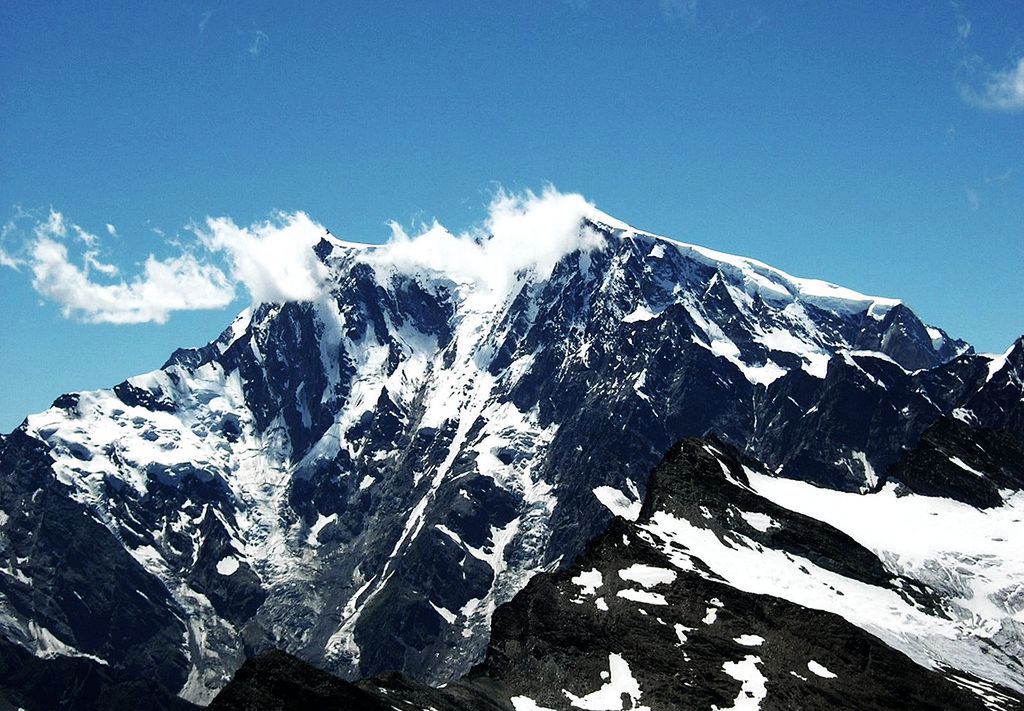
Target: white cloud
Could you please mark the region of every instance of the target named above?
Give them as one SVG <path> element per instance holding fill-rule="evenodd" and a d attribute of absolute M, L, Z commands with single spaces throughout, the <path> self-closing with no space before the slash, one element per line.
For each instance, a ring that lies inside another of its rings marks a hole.
<path fill-rule="evenodd" d="M 695 0 L 659 0 L 659 5 L 662 12 L 669 20 L 681 20 L 687 22 L 694 22 L 696 19 L 698 2 Z"/>
<path fill-rule="evenodd" d="M 83 260 L 86 266 L 86 275 L 88 275 L 88 269 L 93 269 L 101 273 L 110 277 L 116 276 L 119 272 L 119 268 L 115 265 L 101 262 L 98 258 L 98 252 L 95 250 L 89 250 L 83 256 Z"/>
<path fill-rule="evenodd" d="M 19 261 L 9 254 L 0 246 L 0 267 L 5 267 L 18 270 L 20 265 Z"/>
<path fill-rule="evenodd" d="M 145 261 L 142 272 L 131 279 L 104 283 L 94 280 L 90 273 L 98 273 L 109 279 L 119 275 L 119 267 L 99 260 L 98 237 L 74 224 L 69 224 L 61 213 L 51 210 L 45 220 L 39 221 L 24 240 L 17 257 L 0 250 L 0 265 L 16 268 L 27 266 L 31 274 L 33 288 L 41 295 L 59 305 L 65 317 L 78 319 L 90 323 L 113 323 L 120 324 L 154 322 L 164 323 L 173 311 L 221 308 L 234 299 L 234 286 L 218 267 L 199 261 L 189 253 L 161 261 L 151 254 Z M 67 239 L 70 233 L 88 247 L 82 256 L 81 266 L 71 259 Z M 4 227 L 3 236 L 7 238 L 20 231 L 14 219 Z M 19 220 L 30 216 L 19 211 Z"/>
<path fill-rule="evenodd" d="M 389 266 L 405 272 L 426 271 L 445 275 L 459 283 L 471 283 L 498 292 L 505 291 L 518 271 L 531 268 L 540 278 L 546 278 L 563 255 L 576 249 L 587 251 L 603 245 L 599 235 L 581 225 L 582 218 L 598 211 L 579 194 L 563 194 L 550 187 L 538 195 L 528 191 L 516 196 L 502 191 L 491 201 L 486 221 L 479 227 L 455 236 L 436 221 L 411 238 L 398 224 L 391 223 L 393 238 L 385 246 L 367 254 L 366 259 L 379 266 Z"/>
<path fill-rule="evenodd" d="M 75 235 L 81 242 L 90 247 L 94 247 L 98 243 L 99 239 L 97 235 L 88 232 L 79 226 L 73 224 L 71 227 Z"/>
<path fill-rule="evenodd" d="M 985 82 L 983 88 L 979 90 L 966 86 L 962 87 L 962 94 L 967 101 L 981 108 L 990 110 L 1011 111 L 1024 110 L 1024 57 L 1020 57 L 1015 64 L 1004 70 L 991 73 Z"/>
<path fill-rule="evenodd" d="M 238 283 L 244 284 L 254 301 L 278 302 L 312 300 L 322 293 L 325 270 L 312 248 L 327 231 L 312 221 L 305 213 L 279 214 L 273 220 L 239 228 L 230 218 L 208 218 L 204 228 L 192 228 L 198 240 L 186 245 L 165 238 L 162 231 L 153 230 L 165 243 L 181 250 L 179 255 L 162 260 L 150 254 L 138 274 L 121 276 L 121 267 L 101 258 L 100 237 L 65 219 L 61 213 L 51 210 L 42 221 L 22 211 L 4 226 L 0 246 L 0 266 L 17 269 L 25 265 L 31 273 L 33 289 L 59 306 L 65 316 L 91 323 L 164 323 L 174 311 L 223 308 L 234 300 Z M 19 246 L 13 253 L 3 248 L 20 234 Z M 35 221 L 32 227 L 19 226 L 18 221 Z M 71 249 L 80 244 L 80 257 L 75 257 Z M 118 234 L 112 225 L 107 225 L 108 235 Z M 223 258 L 227 268 L 216 263 Z"/>
<path fill-rule="evenodd" d="M 58 237 L 65 237 L 67 234 L 67 229 L 64 218 L 62 214 L 51 209 L 49 212 L 46 222 L 41 224 L 37 228 L 37 234 L 43 233 Z"/>
<path fill-rule="evenodd" d="M 227 217 L 207 218 L 202 225 L 190 227 L 194 240 L 184 245 L 165 239 L 165 243 L 180 248 L 179 255 L 161 260 L 151 254 L 136 274 L 101 256 L 101 238 L 66 220 L 60 212 L 53 211 L 29 229 L 17 228 L 13 219 L 0 234 L 6 241 L 14 232 L 22 235 L 20 247 L 13 252 L 0 250 L 0 266 L 28 269 L 36 292 L 57 304 L 65 316 L 91 323 L 164 323 L 174 311 L 223 308 L 233 301 L 239 284 L 245 285 L 254 302 L 310 301 L 319 298 L 329 286 L 329 273 L 313 249 L 328 231 L 303 212 L 277 214 L 270 220 L 242 227 Z M 361 251 L 361 258 L 379 270 L 438 275 L 469 287 L 483 298 L 498 295 L 512 286 L 516 273 L 527 269 L 543 280 L 566 253 L 603 248 L 603 238 L 581 222 L 587 216 L 614 223 L 579 194 L 562 194 L 550 186 L 538 194 L 528 191 L 514 195 L 500 190 L 490 204 L 483 223 L 456 235 L 435 221 L 412 236 L 392 222 L 393 237 L 387 244 Z M 34 219 L 26 213 L 19 213 L 18 219 Z M 109 225 L 107 232 L 110 237 L 118 233 Z"/>
<path fill-rule="evenodd" d="M 107 223 L 105 226 L 107 231 L 109 235 L 113 237 L 117 237 L 117 231 L 114 225 Z"/>
<path fill-rule="evenodd" d="M 314 222 L 303 211 L 291 214 L 280 213 L 271 221 L 254 224 L 246 228 L 239 227 L 228 217 L 208 218 L 204 228 L 193 228 L 205 247 L 212 251 L 225 253 L 230 264 L 232 277 L 236 282 L 243 282 L 255 301 L 278 302 L 312 300 L 322 292 L 325 269 L 312 249 L 326 233 L 325 227 Z"/>
<path fill-rule="evenodd" d="M 269 39 L 268 34 L 259 29 L 255 29 L 252 33 L 253 38 L 252 42 L 248 48 L 248 53 L 253 56 L 259 56 L 263 47 Z"/>
<path fill-rule="evenodd" d="M 23 211 L 17 207 L 15 216 L 9 219 L 0 229 L 0 267 L 4 267 L 19 270 L 22 262 L 8 251 L 5 245 L 13 234 L 17 233 L 17 220 L 23 216 Z"/>
<path fill-rule="evenodd" d="M 977 190 L 970 186 L 965 186 L 965 193 L 968 205 L 972 211 L 977 211 L 979 208 L 981 203 L 980 196 Z"/>
<path fill-rule="evenodd" d="M 972 29 L 972 23 L 968 18 L 960 14 L 957 18 L 957 34 L 960 41 L 965 41 L 970 36 Z"/>
<path fill-rule="evenodd" d="M 34 288 L 42 295 L 59 304 L 65 317 L 75 317 L 87 322 L 124 324 L 153 322 L 164 323 L 172 311 L 209 309 L 224 307 L 234 299 L 234 289 L 221 271 L 214 266 L 200 263 L 189 254 L 161 261 L 150 255 L 145 263 L 143 272 L 129 282 L 123 281 L 112 284 L 100 284 L 90 280 L 88 273 L 69 261 L 67 246 L 47 236 L 40 236 L 33 245 L 30 258 Z"/>

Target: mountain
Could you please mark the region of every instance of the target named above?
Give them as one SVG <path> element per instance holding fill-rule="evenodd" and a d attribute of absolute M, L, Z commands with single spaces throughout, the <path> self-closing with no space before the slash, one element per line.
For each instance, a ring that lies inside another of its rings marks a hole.
<path fill-rule="evenodd" d="M 944 634 L 945 613 L 956 607 L 916 581 L 887 571 L 884 561 L 857 541 L 869 537 L 854 525 L 851 534 L 772 502 L 761 489 L 774 492 L 774 477 L 759 465 L 714 439 L 693 439 L 675 445 L 651 475 L 646 499 L 634 522 L 618 517 L 567 570 L 535 576 L 522 592 L 496 611 L 487 658 L 463 679 L 436 690 L 391 675 L 348 685 L 278 651 L 250 660 L 210 706 L 220 711 L 260 708 L 296 709 L 332 705 L 338 708 L 457 709 L 752 709 L 1018 709 L 1024 696 L 925 656 L 931 642 Z M 863 620 L 873 613 L 901 619 L 900 627 L 910 634 L 923 631 L 931 637 L 918 650 L 909 645 L 902 654 L 865 630 Z M 882 498 L 878 505 L 906 510 L 949 506 L 951 502 L 910 494 L 894 498 L 894 484 L 861 498 Z M 798 489 L 814 489 L 800 482 L 787 483 Z M 806 606 L 812 596 L 821 604 Z"/>
<path fill-rule="evenodd" d="M 162 368 L 104 390 L 63 395 L 0 442 L 0 636 L 11 654 L 103 671 L 116 684 L 151 679 L 168 697 L 206 704 L 250 655 L 277 647 L 350 680 L 396 670 L 419 682 L 439 683 L 461 677 L 485 655 L 493 613 L 539 573 L 566 568 L 617 514 L 639 510 L 651 469 L 679 438 L 709 434 L 764 463 L 779 486 L 817 484 L 837 501 L 885 501 L 885 482 L 929 496 L 946 484 L 901 463 L 935 423 L 952 420 L 1021 443 L 1024 339 L 999 357 L 983 355 L 920 320 L 900 301 L 865 296 L 823 282 L 792 277 L 767 265 L 644 233 L 564 196 L 539 200 L 479 237 L 456 237 L 439 228 L 377 248 L 344 243 L 325 233 L 314 249 L 323 273 L 323 292 L 315 301 L 254 305 L 204 348 L 177 350 Z M 1020 690 L 1024 682 L 1018 666 L 988 671 L 1018 652 L 1021 620 L 1014 593 L 1019 571 L 997 557 L 974 561 L 896 549 L 884 570 L 944 586 L 944 599 L 972 593 L 997 595 L 999 602 L 970 604 L 953 641 L 923 655 L 974 671 L 976 648 L 999 650 L 984 678 Z M 967 503 L 1012 512 L 1013 489 L 998 483 Z M 896 645 L 907 630 L 893 631 L 857 617 L 870 633 Z M 998 553 L 1013 562 L 1017 528 L 1007 524 Z"/>

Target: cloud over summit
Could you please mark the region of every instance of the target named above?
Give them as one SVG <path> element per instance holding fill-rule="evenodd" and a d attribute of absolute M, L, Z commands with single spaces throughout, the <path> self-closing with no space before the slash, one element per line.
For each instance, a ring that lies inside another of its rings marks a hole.
<path fill-rule="evenodd" d="M 325 228 L 312 220 L 304 212 L 276 214 L 273 219 L 246 227 L 240 227 L 228 217 L 207 218 L 205 226 L 193 228 L 203 245 L 212 252 L 225 254 L 232 278 L 235 282 L 244 284 L 254 300 L 271 302 L 306 301 L 314 299 L 321 293 L 325 276 L 324 268 L 312 249 L 326 232 Z"/>
<path fill-rule="evenodd" d="M 19 228 L 13 220 L 6 225 L 0 247 L 0 265 L 26 272 L 37 293 L 59 306 L 64 316 L 89 323 L 164 323 L 176 311 L 220 309 L 234 302 L 239 286 L 244 286 L 254 302 L 310 301 L 319 298 L 328 287 L 329 273 L 313 249 L 328 231 L 303 212 L 273 214 L 271 219 L 241 227 L 229 217 L 209 217 L 187 229 L 185 245 L 175 241 L 179 253 L 162 259 L 151 254 L 138 266 L 120 264 L 104 251 L 104 238 L 122 244 L 117 229 L 107 223 L 105 237 L 91 233 L 53 210 L 27 228 Z M 488 206 L 485 218 L 477 225 L 456 235 L 435 220 L 410 234 L 395 222 L 389 223 L 393 234 L 387 243 L 363 249 L 359 257 L 376 268 L 411 273 L 423 272 L 469 286 L 478 294 L 496 294 L 508 288 L 519 271 L 528 270 L 545 279 L 562 256 L 577 249 L 587 251 L 602 247 L 601 237 L 581 222 L 588 216 L 609 219 L 579 194 L 564 194 L 549 186 L 540 193 L 498 191 Z M 20 237 L 18 249 L 7 251 L 13 237 Z M 30 216 L 20 212 L 22 223 Z"/>
<path fill-rule="evenodd" d="M 540 278 L 546 278 L 563 255 L 576 249 L 590 250 L 601 246 L 600 237 L 580 224 L 583 218 L 596 212 L 596 208 L 579 194 L 564 194 L 549 186 L 538 195 L 529 190 L 516 195 L 500 190 L 489 205 L 486 218 L 480 225 L 455 235 L 436 220 L 411 237 L 398 223 L 391 223 L 392 240 L 366 256 L 368 260 L 378 265 L 389 265 L 405 272 L 426 271 L 447 276 L 454 281 L 484 286 L 502 291 L 518 271 L 532 268 Z"/>

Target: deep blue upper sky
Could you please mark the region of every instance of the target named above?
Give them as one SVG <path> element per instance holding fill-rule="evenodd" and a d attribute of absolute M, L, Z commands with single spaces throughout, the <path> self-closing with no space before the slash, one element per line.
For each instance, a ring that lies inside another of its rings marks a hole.
<path fill-rule="evenodd" d="M 298 10 L 271 2 L 189 3 L 4 2 L 0 15 L 0 219 L 13 221 L 0 247 L 15 253 L 33 219 L 52 209 L 103 239 L 101 257 L 130 277 L 149 253 L 167 258 L 186 223 L 224 214 L 245 225 L 276 210 L 304 210 L 339 236 L 360 241 L 384 241 L 389 218 L 404 223 L 436 217 L 454 230 L 479 221 L 494 185 L 536 189 L 547 183 L 585 195 L 603 210 L 644 229 L 765 261 L 797 275 L 824 278 L 861 291 L 903 298 L 926 320 L 989 351 L 1003 350 L 1024 328 L 1024 9 L 1019 0 L 972 4 L 935 1 L 829 3 L 686 0 L 487 2 L 345 2 Z M 174 313 L 167 324 L 97 325 L 64 318 L 59 307 L 33 290 L 29 267 L 0 268 L 0 430 L 6 431 L 64 391 L 104 386 L 158 366 L 176 346 L 203 343 L 216 335 L 249 300 L 243 289 L 226 309 Z"/>

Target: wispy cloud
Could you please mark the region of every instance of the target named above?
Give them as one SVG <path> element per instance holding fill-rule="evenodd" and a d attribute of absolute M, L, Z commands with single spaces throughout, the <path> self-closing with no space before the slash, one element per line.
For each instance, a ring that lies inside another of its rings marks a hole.
<path fill-rule="evenodd" d="M 59 306 L 64 316 L 88 323 L 163 323 L 176 311 L 219 309 L 234 301 L 238 287 L 243 285 L 255 301 L 276 302 L 311 300 L 323 292 L 324 269 L 312 248 L 327 231 L 304 213 L 278 214 L 271 220 L 241 228 L 228 218 L 208 218 L 202 227 L 194 227 L 180 240 L 167 238 L 162 231 L 152 228 L 164 244 L 178 250 L 176 255 L 162 259 L 150 254 L 135 274 L 123 274 L 122 268 L 104 257 L 101 237 L 66 219 L 62 213 L 52 210 L 41 217 L 21 210 L 0 229 L 0 267 L 21 271 L 30 277 L 32 287 L 43 297 Z M 107 225 L 107 234 L 112 238 L 118 234 L 112 225 Z"/>
<path fill-rule="evenodd" d="M 273 220 L 254 224 L 248 227 L 240 227 L 227 217 L 207 218 L 203 226 L 193 226 L 192 230 L 207 250 L 226 255 L 233 280 L 245 285 L 255 301 L 276 302 L 312 300 L 323 290 L 324 268 L 313 249 L 326 232 L 325 228 L 312 220 L 304 212 L 276 214 Z"/>
<path fill-rule="evenodd" d="M 21 207 L 16 206 L 14 215 L 6 221 L 0 229 L 0 268 L 9 268 L 18 271 L 24 262 L 9 251 L 12 248 L 10 243 L 17 238 L 18 228 L 18 221 L 26 216 L 26 214 Z"/>
<path fill-rule="evenodd" d="M 969 19 L 961 15 L 958 19 L 957 26 L 957 33 L 960 40 L 965 41 L 970 36 L 972 29 L 972 24 Z"/>
<path fill-rule="evenodd" d="M 98 252 L 94 250 L 86 252 L 83 256 L 83 260 L 86 268 L 85 272 L 87 276 L 90 269 L 94 270 L 109 277 L 113 277 L 119 274 L 119 268 L 115 265 L 99 261 Z"/>
<path fill-rule="evenodd" d="M 984 110 L 1009 112 L 1024 110 L 1024 56 L 1019 56 L 1005 68 L 995 68 L 981 56 L 969 47 L 974 28 L 971 20 L 965 13 L 959 2 L 954 0 L 949 4 L 954 14 L 956 35 L 953 50 L 957 63 L 956 71 L 959 91 L 964 102 Z"/>
<path fill-rule="evenodd" d="M 999 173 L 985 177 L 985 183 L 995 185 L 1003 185 L 1009 181 L 1015 175 L 1015 171 L 1012 167 L 1006 169 Z"/>
<path fill-rule="evenodd" d="M 437 221 L 424 225 L 412 235 L 396 223 L 391 223 L 392 239 L 383 247 L 367 256 L 371 263 L 409 273 L 424 271 L 444 275 L 458 283 L 473 283 L 484 289 L 501 292 L 519 270 L 530 269 L 541 278 L 549 276 L 560 258 L 574 249 L 589 251 L 601 248 L 603 242 L 598 234 L 580 225 L 583 217 L 595 214 L 596 208 L 579 194 L 561 193 L 549 185 L 540 195 L 528 191 L 513 195 L 500 189 L 489 205 L 486 219 L 480 226 L 458 234 L 452 233 Z"/>
<path fill-rule="evenodd" d="M 965 186 L 965 194 L 968 206 L 973 211 L 977 211 L 980 207 L 981 201 L 979 192 L 971 186 Z"/>
<path fill-rule="evenodd" d="M 204 34 L 212 17 L 213 13 L 212 11 L 206 11 L 201 14 L 198 26 L 200 34 Z"/>
<path fill-rule="evenodd" d="M 971 34 L 972 30 L 972 23 L 970 19 L 960 11 L 959 5 L 953 5 L 957 12 L 956 23 L 956 29 L 958 40 L 961 42 L 965 42 Z"/>
<path fill-rule="evenodd" d="M 120 324 L 154 322 L 163 323 L 175 311 L 217 308 L 225 306 L 234 299 L 235 287 L 219 268 L 187 253 L 161 260 L 152 255 L 147 258 L 140 273 L 129 279 L 118 278 L 121 270 L 115 265 L 101 260 L 100 237 L 67 220 L 62 213 L 52 210 L 41 220 L 19 209 L 16 215 L 4 225 L 2 232 L 3 243 L 0 247 L 0 266 L 26 271 L 36 292 L 59 306 L 64 316 L 90 323 L 111 323 Z M 72 247 L 85 250 L 77 260 L 72 257 Z M 11 242 L 21 240 L 11 251 Z M 30 220 L 35 223 L 27 227 L 22 226 Z M 117 231 L 108 228 L 108 233 L 112 235 Z"/>
<path fill-rule="evenodd" d="M 981 84 L 980 88 L 964 84 L 961 88 L 961 93 L 967 102 L 986 110 L 1005 111 L 1017 111 L 1024 110 L 1024 56 L 1007 68 L 989 73 Z"/>
<path fill-rule="evenodd" d="M 90 269 L 107 277 L 115 277 L 120 272 L 116 266 L 99 261 L 97 250 L 86 251 L 80 266 L 72 261 L 66 241 L 67 230 L 61 213 L 51 212 L 49 219 L 37 225 L 27 246 L 24 262 L 31 270 L 33 288 L 41 295 L 59 305 L 65 317 L 76 318 L 89 323 L 107 323 L 122 324 L 156 322 L 164 323 L 172 312 L 224 307 L 234 299 L 234 287 L 219 268 L 201 262 L 189 253 L 161 261 L 151 254 L 145 262 L 141 273 L 129 279 L 106 284 L 93 280 Z"/>
<path fill-rule="evenodd" d="M 697 0 L 659 0 L 659 6 L 661 11 L 668 19 L 676 21 L 693 22 L 696 20 L 698 5 Z"/>
<path fill-rule="evenodd" d="M 698 5 L 698 0 L 654 0 L 663 16 L 672 21 L 681 21 L 693 24 L 696 20 Z M 591 0 L 561 0 L 572 9 L 579 11 L 589 10 L 591 6 Z"/>
<path fill-rule="evenodd" d="M 105 237 L 91 233 L 53 209 L 43 216 L 20 212 L 0 229 L 0 265 L 24 273 L 37 293 L 58 306 L 65 317 L 89 323 L 164 323 L 174 312 L 223 308 L 233 301 L 240 286 L 249 292 L 254 302 L 310 301 L 321 297 L 330 288 L 330 275 L 314 248 L 328 232 L 304 212 L 277 213 L 268 220 L 241 227 L 228 217 L 210 217 L 188 228 L 175 239 L 161 237 L 162 247 L 176 249 L 175 255 L 162 259 L 150 254 L 140 266 L 126 266 L 106 253 L 103 242 L 117 233 L 110 229 Z M 587 215 L 609 220 L 579 194 L 564 194 L 549 186 L 539 194 L 528 191 L 514 194 L 499 190 L 489 205 L 486 218 L 477 226 L 456 235 L 435 221 L 409 232 L 392 222 L 392 240 L 385 245 L 362 254 L 371 265 L 404 271 L 441 273 L 460 283 L 474 283 L 487 290 L 499 289 L 525 268 L 545 279 L 566 252 L 601 248 L 601 238 L 580 223 Z"/>
<path fill-rule="evenodd" d="M 267 33 L 260 29 L 256 29 L 251 32 L 252 40 L 247 50 L 249 54 L 255 57 L 260 55 L 264 46 L 269 40 Z"/>

